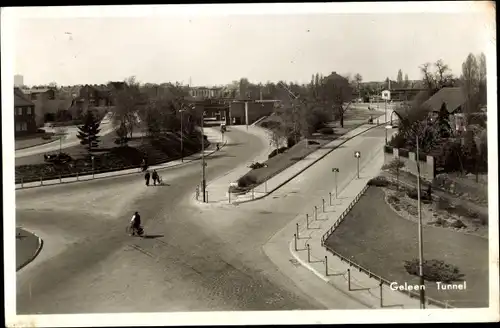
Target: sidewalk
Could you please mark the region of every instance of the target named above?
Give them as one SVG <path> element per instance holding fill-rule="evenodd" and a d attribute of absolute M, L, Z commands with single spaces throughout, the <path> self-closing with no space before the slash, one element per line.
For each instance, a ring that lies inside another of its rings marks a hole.
<path fill-rule="evenodd" d="M 194 193 L 192 199 L 195 200 L 198 206 L 210 206 L 215 204 L 217 206 L 226 205 L 231 206 L 228 201 L 229 197 L 228 191 L 230 183 L 234 182 L 251 170 L 248 166 L 253 162 L 249 162 L 235 168 L 232 170 L 225 173 L 225 174 L 207 182 L 206 190 L 207 194 L 207 202 L 196 201 L 196 196 Z M 249 126 L 248 129 L 244 126 L 230 126 L 229 129 L 244 131 L 255 136 L 259 137 L 264 145 L 268 145 L 268 134 L 266 129 L 256 126 Z M 254 158 L 254 161 L 262 162 L 266 160 L 270 151 L 270 147 L 268 146 Z M 234 196 L 231 194 L 231 203 Z M 202 199 L 202 195 L 200 195 L 200 200 Z"/>
<path fill-rule="evenodd" d="M 93 175 L 88 173 L 80 176 L 46 180 L 20 184 L 16 184 L 16 189 L 24 189 L 66 183 L 71 183 L 91 180 L 117 176 L 143 173 L 141 168 L 130 168 L 132 169 L 127 169 L 102 173 L 97 173 Z M 204 132 L 211 144 L 204 152 L 204 156 L 209 156 L 217 151 L 216 148 L 216 143 L 221 141 L 220 131 L 216 128 L 204 128 Z M 158 171 L 192 162 L 201 158 L 201 152 L 185 157 L 183 163 L 180 159 L 161 164 L 151 166 L 147 169 L 153 170 L 154 169 Z M 221 146 L 221 149 L 231 140 L 230 137 L 224 137 L 224 142 Z"/>
<path fill-rule="evenodd" d="M 355 203 L 357 196 L 365 191 L 365 186 L 370 179 L 378 175 L 384 162 L 384 156 L 382 150 L 377 150 L 373 159 L 360 168 L 360 178 L 351 180 L 339 194 L 337 200 L 333 196 L 331 207 L 328 199 L 325 203 L 324 213 L 321 203 L 317 208 L 317 215 L 316 219 L 313 213 L 309 218 L 309 224 L 307 228 L 306 218 L 302 217 L 293 222 L 298 225 L 297 251 L 295 248 L 295 239 L 290 231 L 289 244 L 281 247 L 288 247 L 294 259 L 328 284 L 348 293 L 363 303 L 373 308 L 391 308 L 418 309 L 420 305 L 418 299 L 410 298 L 407 293 L 391 290 L 386 284 L 382 285 L 382 305 L 381 302 L 379 281 L 373 278 L 344 262 L 338 257 L 329 252 L 321 243 L 322 236 L 333 227 L 344 211 L 348 210 L 351 205 Z M 426 308 L 433 309 L 440 308 L 432 305 L 427 305 Z M 348 281 L 348 269 L 350 269 L 350 291 Z M 325 259 L 328 266 L 328 275 L 326 270 Z M 309 259 L 308 256 L 307 245 L 309 245 Z"/>
<path fill-rule="evenodd" d="M 365 124 L 350 131 L 344 135 L 320 148 L 307 156 L 302 160 L 291 166 L 260 185 L 256 186 L 253 190 L 243 194 L 229 194 L 228 190 L 231 183 L 235 182 L 242 176 L 249 172 L 251 169 L 247 167 L 240 167 L 230 172 L 226 175 L 213 180 L 207 185 L 208 199 L 208 203 L 218 203 L 222 205 L 234 204 L 238 204 L 264 198 L 275 191 L 333 151 L 333 150 L 354 137 L 378 126 L 371 124 Z M 258 135 L 265 139 L 267 145 L 268 135 L 265 129 L 250 125 L 247 132 Z M 262 162 L 266 161 L 270 149 L 267 149 L 257 156 L 254 161 Z M 380 125 L 385 123 L 385 114 L 378 118 Z M 244 126 L 233 127 L 234 128 L 247 129 Z M 390 113 L 388 110 L 387 120 L 390 121 Z"/>

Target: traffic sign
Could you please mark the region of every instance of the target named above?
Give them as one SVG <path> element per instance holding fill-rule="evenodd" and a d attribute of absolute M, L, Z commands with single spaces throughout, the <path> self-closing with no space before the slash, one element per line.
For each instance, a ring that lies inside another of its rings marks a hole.
<path fill-rule="evenodd" d="M 360 158 L 361 155 L 359 151 L 355 151 L 354 154 L 354 155 L 356 158 Z"/>
<path fill-rule="evenodd" d="M 338 168 L 334 168 L 333 167 L 332 172 L 339 172 L 339 169 Z"/>

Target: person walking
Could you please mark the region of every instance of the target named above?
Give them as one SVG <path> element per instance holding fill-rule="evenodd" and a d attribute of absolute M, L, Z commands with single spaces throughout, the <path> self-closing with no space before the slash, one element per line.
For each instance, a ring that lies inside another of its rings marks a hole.
<path fill-rule="evenodd" d="M 153 170 L 152 177 L 154 185 L 156 186 L 157 181 L 158 183 L 158 185 L 160 181 L 159 180 L 159 176 L 156 170 Z"/>
<path fill-rule="evenodd" d="M 150 179 L 150 175 L 149 171 L 146 171 L 145 178 L 146 182 L 146 186 L 149 186 Z"/>

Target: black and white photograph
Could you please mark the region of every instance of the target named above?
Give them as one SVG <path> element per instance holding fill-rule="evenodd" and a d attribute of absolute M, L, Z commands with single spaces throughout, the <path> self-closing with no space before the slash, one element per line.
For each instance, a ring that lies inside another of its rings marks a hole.
<path fill-rule="evenodd" d="M 439 322 L 498 322 L 499 316 L 496 29 L 494 2 L 438 2 L 142 5 L 2 8 L 2 127 L 5 314 L 7 327 L 170 325 L 229 325 Z"/>

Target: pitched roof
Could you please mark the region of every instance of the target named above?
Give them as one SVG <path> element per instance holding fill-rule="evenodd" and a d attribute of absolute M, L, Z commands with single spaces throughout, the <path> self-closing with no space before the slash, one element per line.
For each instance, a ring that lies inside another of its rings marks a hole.
<path fill-rule="evenodd" d="M 425 101 L 423 105 L 429 107 L 433 111 L 439 111 L 444 102 L 446 105 L 446 107 L 449 113 L 452 113 L 458 108 L 465 103 L 465 95 L 460 87 L 445 87 L 440 90 L 426 101 Z"/>
<path fill-rule="evenodd" d="M 14 88 L 14 106 L 34 106 L 34 103 L 26 98 L 25 94 L 18 88 Z"/>

